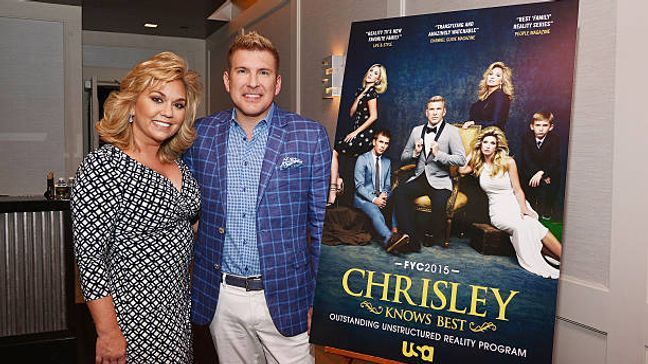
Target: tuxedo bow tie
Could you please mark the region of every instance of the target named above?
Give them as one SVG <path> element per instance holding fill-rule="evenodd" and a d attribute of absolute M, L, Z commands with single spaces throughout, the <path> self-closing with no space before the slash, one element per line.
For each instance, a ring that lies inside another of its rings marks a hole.
<path fill-rule="evenodd" d="M 425 133 L 427 134 L 432 133 L 432 132 L 436 134 L 438 129 L 438 127 L 431 127 L 430 129 L 430 127 L 426 125 L 425 129 Z"/>

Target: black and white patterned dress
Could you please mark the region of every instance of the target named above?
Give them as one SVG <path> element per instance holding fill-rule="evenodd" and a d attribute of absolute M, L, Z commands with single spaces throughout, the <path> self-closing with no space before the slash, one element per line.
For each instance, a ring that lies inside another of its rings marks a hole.
<path fill-rule="evenodd" d="M 107 144 L 87 156 L 79 168 L 71 201 L 75 253 L 80 272 L 82 292 L 86 300 L 93 300 L 112 295 L 119 325 L 127 341 L 127 363 L 192 363 L 192 346 L 190 316 L 189 268 L 192 257 L 193 237 L 190 219 L 196 215 L 200 207 L 200 195 L 196 181 L 182 160 L 177 159 L 182 175 L 182 191 L 178 191 L 168 179 L 138 162 L 114 146 Z"/>

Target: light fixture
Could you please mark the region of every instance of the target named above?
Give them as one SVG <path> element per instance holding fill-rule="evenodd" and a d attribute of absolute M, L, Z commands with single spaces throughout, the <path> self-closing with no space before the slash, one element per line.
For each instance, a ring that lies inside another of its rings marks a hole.
<path fill-rule="evenodd" d="M 145 22 L 144 27 L 149 28 L 157 28 L 158 26 L 158 24 L 152 23 L 146 23 Z"/>
<path fill-rule="evenodd" d="M 345 62 L 345 56 L 340 56 L 332 55 L 324 58 L 322 61 L 322 81 L 323 93 L 322 97 L 325 99 L 330 99 L 334 97 L 339 97 L 341 93 Z"/>

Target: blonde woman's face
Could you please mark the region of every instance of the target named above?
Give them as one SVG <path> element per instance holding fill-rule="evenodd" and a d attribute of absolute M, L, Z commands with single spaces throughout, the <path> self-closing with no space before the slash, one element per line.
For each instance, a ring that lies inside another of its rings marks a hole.
<path fill-rule="evenodd" d="M 365 82 L 369 84 L 371 83 L 372 84 L 380 80 L 381 72 L 380 67 L 378 66 L 372 66 L 367 73 L 365 78 Z"/>
<path fill-rule="evenodd" d="M 495 152 L 497 148 L 497 140 L 494 136 L 490 136 L 490 135 L 483 138 L 481 144 L 480 150 L 484 156 L 492 156 Z"/>
<path fill-rule="evenodd" d="M 186 111 L 186 91 L 184 83 L 180 80 L 175 80 L 156 87 L 144 90 L 137 98 L 132 112 L 133 118 L 133 135 L 136 143 L 140 145 L 160 144 L 175 135 L 181 126 L 184 120 Z"/>
<path fill-rule="evenodd" d="M 502 83 L 503 72 L 502 68 L 498 67 L 495 67 L 488 73 L 486 82 L 488 87 L 498 87 L 503 84 Z"/>

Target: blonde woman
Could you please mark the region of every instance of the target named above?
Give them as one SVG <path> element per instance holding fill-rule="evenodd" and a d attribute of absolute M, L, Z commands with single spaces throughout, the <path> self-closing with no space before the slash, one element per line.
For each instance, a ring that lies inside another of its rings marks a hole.
<path fill-rule="evenodd" d="M 514 96 L 514 88 L 512 80 L 512 69 L 500 60 L 489 65 L 484 73 L 478 89 L 478 100 L 471 105 L 469 120 L 463 124 L 464 129 L 474 124 L 478 124 L 484 126 L 497 126 L 504 131 L 508 119 L 510 106 Z"/>
<path fill-rule="evenodd" d="M 378 111 L 377 102 L 379 95 L 384 93 L 387 89 L 387 75 L 386 68 L 380 64 L 373 64 L 366 72 L 362 82 L 362 86 L 357 90 L 354 96 L 354 101 L 350 109 L 350 115 L 353 126 L 352 131 L 342 138 L 335 141 L 331 169 L 331 182 L 328 202 L 333 203 L 338 193 L 342 192 L 343 186 L 343 182 L 339 175 L 339 168 L 338 157 L 340 153 L 354 158 L 372 149 L 372 143 L 375 130 L 374 122 L 378 119 Z"/>
<path fill-rule="evenodd" d="M 516 163 L 508 154 L 508 144 L 504 134 L 498 127 L 492 126 L 486 128 L 481 132 L 469 157 L 466 166 L 460 168 L 460 172 L 466 174 L 471 173 L 478 177 L 480 185 L 487 195 L 489 202 L 489 213 L 492 224 L 497 228 L 506 232 L 511 235 L 511 241 L 516 253 L 517 259 L 521 267 L 532 273 L 548 278 L 557 279 L 559 275 L 559 270 L 548 264 L 541 252 L 544 246 L 551 254 L 559 259 L 562 252 L 562 245 L 553 234 L 538 221 L 538 216 L 526 200 L 524 193 L 520 185 Z"/>
<path fill-rule="evenodd" d="M 188 69 L 185 60 L 170 52 L 162 52 L 134 67 L 121 82 L 119 91 L 111 94 L 106 102 L 103 119 L 96 126 L 99 135 L 106 144 L 86 157 L 78 170 L 71 201 L 75 255 L 79 267 L 83 294 L 93 318 L 97 332 L 96 363 L 146 363 L 159 362 L 192 363 L 190 312 L 189 267 L 192 258 L 193 234 L 190 219 L 196 215 L 200 207 L 200 197 L 196 181 L 179 157 L 193 142 L 195 135 L 193 126 L 200 90 L 198 75 Z"/>

